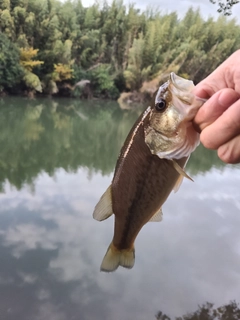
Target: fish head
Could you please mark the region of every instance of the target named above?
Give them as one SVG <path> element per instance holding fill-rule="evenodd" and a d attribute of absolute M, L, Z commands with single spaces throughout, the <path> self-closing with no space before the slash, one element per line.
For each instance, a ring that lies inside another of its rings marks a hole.
<path fill-rule="evenodd" d="M 199 144 L 199 134 L 194 130 L 192 122 L 197 112 L 205 101 L 196 97 L 192 92 L 194 85 L 192 81 L 180 77 L 173 73 L 171 73 L 168 81 L 161 86 L 160 87 L 155 97 L 155 100 L 149 112 L 149 121 L 145 128 L 145 141 L 152 153 L 157 155 L 161 158 L 172 159 L 178 159 L 189 156 Z"/>

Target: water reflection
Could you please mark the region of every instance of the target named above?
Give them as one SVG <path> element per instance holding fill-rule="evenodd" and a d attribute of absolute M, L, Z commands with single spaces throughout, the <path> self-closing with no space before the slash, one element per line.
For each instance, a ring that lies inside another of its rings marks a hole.
<path fill-rule="evenodd" d="M 99 170 L 104 175 L 109 174 L 113 171 L 118 154 L 127 133 L 131 127 L 141 110 L 127 111 L 121 111 L 117 105 L 95 102 L 90 105 L 85 102 L 80 102 L 76 100 L 39 100 L 31 101 L 24 99 L 9 98 L 0 100 L 0 125 L 1 129 L 0 144 L 0 181 L 1 189 L 6 180 L 19 189 L 26 183 L 32 185 L 36 177 L 43 171 L 52 176 L 57 168 L 63 168 L 69 172 L 74 172 L 80 167 L 86 167 L 90 175 Z M 208 151 L 200 146 L 192 157 L 188 165 L 191 174 L 208 171 L 213 165 L 220 168 L 224 165 L 218 158 L 215 152 Z"/>
<path fill-rule="evenodd" d="M 98 272 L 100 263 L 112 236 L 113 219 L 100 223 L 91 219 L 94 205 L 110 183 L 112 171 L 121 145 L 139 110 L 135 112 L 122 111 L 113 105 L 82 104 L 77 101 L 62 101 L 36 100 L 31 103 L 27 100 L 6 99 L 1 101 L 0 178 L 4 192 L 0 193 L 0 319 L 14 320 L 121 319 L 154 319 L 159 310 L 173 317 L 196 311 L 199 304 L 209 301 L 219 306 L 235 299 L 239 301 L 240 268 L 239 199 L 240 181 L 239 168 L 235 166 L 225 166 L 214 158 L 215 154 L 199 148 L 189 164 L 189 170 L 194 177 L 195 183 L 185 180 L 178 193 L 171 195 L 164 207 L 164 219 L 162 223 L 149 223 L 141 232 L 136 243 L 136 262 L 133 270 L 119 270 L 111 275 Z"/>
<path fill-rule="evenodd" d="M 24 99 L 18 100 L 9 98 L 1 101 L 0 116 L 1 135 L 0 140 L 1 157 L 0 162 L 1 173 L 0 178 L 1 184 L 7 179 L 19 189 L 26 183 L 33 183 L 34 179 L 43 170 L 52 176 L 57 168 L 63 168 L 69 172 L 75 171 L 80 167 L 87 167 L 90 173 L 95 171 L 99 171 L 103 174 L 108 174 L 112 171 L 123 140 L 128 129 L 129 129 L 136 117 L 136 112 L 140 113 L 140 110 L 133 112 L 121 112 L 117 105 L 107 105 L 96 103 L 90 106 L 74 100 L 61 100 L 52 102 L 51 100 L 29 101 Z"/>

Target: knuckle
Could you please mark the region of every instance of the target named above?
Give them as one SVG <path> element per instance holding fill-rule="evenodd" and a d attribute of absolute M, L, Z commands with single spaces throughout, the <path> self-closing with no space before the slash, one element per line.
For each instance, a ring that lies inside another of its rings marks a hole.
<path fill-rule="evenodd" d="M 231 151 L 230 153 L 227 147 L 223 147 L 225 148 L 220 148 L 218 151 L 218 156 L 223 162 L 228 163 L 233 163 L 233 157 L 231 153 Z"/>
<path fill-rule="evenodd" d="M 216 150 L 218 147 L 215 142 L 214 136 L 210 135 L 209 135 L 204 129 L 200 135 L 200 140 L 203 145 L 208 149 Z"/>
<path fill-rule="evenodd" d="M 218 156 L 223 162 L 231 164 L 235 164 L 240 162 L 240 150 L 237 150 L 238 151 L 237 153 L 235 148 L 232 148 L 231 144 L 229 143 L 224 144 L 226 145 L 221 146 L 218 150 Z"/>

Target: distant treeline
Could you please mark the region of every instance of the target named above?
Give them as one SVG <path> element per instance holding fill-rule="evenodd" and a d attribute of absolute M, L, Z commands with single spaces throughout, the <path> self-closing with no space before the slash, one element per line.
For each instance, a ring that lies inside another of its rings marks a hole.
<path fill-rule="evenodd" d="M 198 10 L 189 9 L 183 19 L 179 19 L 177 13 L 163 14 L 155 9 L 147 9 L 143 12 L 136 8 L 134 4 L 124 5 L 122 0 L 115 0 L 109 5 L 106 1 L 98 2 L 87 8 L 83 7 L 81 0 L 68 0 L 64 2 L 57 0 L 1 0 L 0 5 L 0 93 L 23 93 L 30 94 L 41 93 L 50 95 L 57 94 L 78 96 L 116 98 L 124 91 L 138 91 L 146 80 L 155 84 L 161 80 L 161 76 L 171 71 L 198 82 L 206 76 L 234 51 L 240 47 L 240 27 L 235 20 L 220 16 L 216 22 L 211 18 L 204 20 Z M 90 80 L 84 82 L 80 80 Z"/>
<path fill-rule="evenodd" d="M 188 314 L 181 317 L 178 317 L 174 319 L 177 320 L 236 320 L 240 319 L 240 313 L 239 304 L 234 301 L 230 301 L 229 303 L 219 307 L 215 308 L 214 304 L 207 302 L 204 304 L 199 306 L 197 311 Z M 166 315 L 160 311 L 159 311 L 157 315 L 155 316 L 156 320 L 171 320 L 171 318 Z"/>

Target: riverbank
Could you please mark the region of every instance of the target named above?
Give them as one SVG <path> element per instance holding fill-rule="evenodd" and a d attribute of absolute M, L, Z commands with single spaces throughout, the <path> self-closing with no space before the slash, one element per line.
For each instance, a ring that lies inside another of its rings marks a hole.
<path fill-rule="evenodd" d="M 120 93 L 118 98 L 114 99 L 109 98 L 108 94 L 102 94 L 97 96 L 94 94 L 94 90 L 90 81 L 85 79 L 81 80 L 75 85 L 66 84 L 59 89 L 57 93 L 49 94 L 36 92 L 35 90 L 25 90 L 21 91 L 18 89 L 14 90 L 14 89 L 10 92 L 4 91 L 4 90 L 0 92 L 0 97 L 12 96 L 19 97 L 23 97 L 31 99 L 42 98 L 62 98 L 73 99 L 94 100 L 105 101 L 103 100 L 113 101 L 117 101 L 121 109 L 131 109 L 139 107 L 139 105 L 144 105 L 150 103 L 155 93 L 160 85 L 168 79 L 169 72 L 165 72 L 164 74 L 156 77 L 152 80 L 143 82 L 142 87 L 138 90 Z"/>

